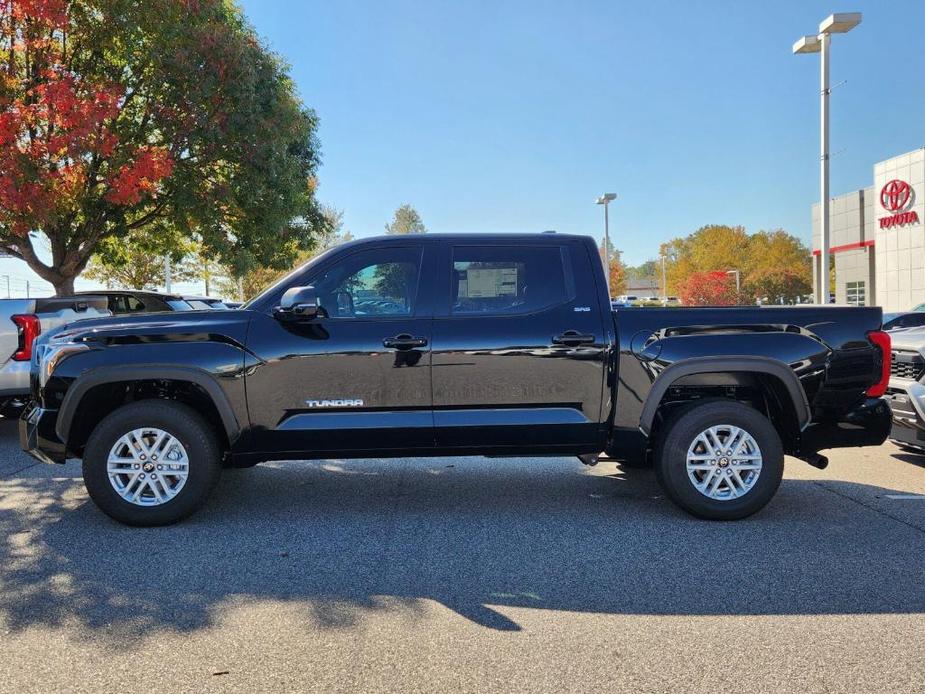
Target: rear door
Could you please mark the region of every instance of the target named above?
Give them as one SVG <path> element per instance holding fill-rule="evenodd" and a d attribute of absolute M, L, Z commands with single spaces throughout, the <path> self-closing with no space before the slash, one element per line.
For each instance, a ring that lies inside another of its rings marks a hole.
<path fill-rule="evenodd" d="M 433 329 L 433 389 L 435 432 L 438 449 L 493 449 L 499 452 L 573 450 L 577 447 L 594 446 L 599 439 L 606 352 L 604 328 L 588 254 L 584 245 L 572 240 L 551 238 L 549 242 L 454 243 L 443 246 L 438 267 L 438 307 Z"/>

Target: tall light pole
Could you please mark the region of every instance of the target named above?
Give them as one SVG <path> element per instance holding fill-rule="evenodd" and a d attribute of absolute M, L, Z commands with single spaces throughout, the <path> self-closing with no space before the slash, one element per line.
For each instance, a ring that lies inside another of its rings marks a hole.
<path fill-rule="evenodd" d="M 820 253 L 817 273 L 816 304 L 828 304 L 829 292 L 829 274 L 828 270 L 830 246 L 829 193 L 829 58 L 831 33 L 847 33 L 861 22 L 862 16 L 859 12 L 832 14 L 820 23 L 818 35 L 805 35 L 793 44 L 793 54 L 820 53 L 821 100 L 820 115 L 821 136 L 820 141 Z"/>
<path fill-rule="evenodd" d="M 661 256 L 662 284 L 663 298 L 667 301 L 668 296 L 667 289 L 666 259 L 664 252 Z"/>
<path fill-rule="evenodd" d="M 735 276 L 736 288 L 737 298 L 740 293 L 740 271 L 736 269 L 737 270 L 730 270 L 726 271 L 726 275 L 732 274 Z"/>
<path fill-rule="evenodd" d="M 611 257 L 610 256 L 611 251 L 609 237 L 609 215 L 608 213 L 609 203 L 617 198 L 616 193 L 604 193 L 596 200 L 596 204 L 604 206 L 605 227 L 604 240 L 604 248 L 606 276 L 606 280 L 609 298 L 613 298 L 610 294 Z"/>

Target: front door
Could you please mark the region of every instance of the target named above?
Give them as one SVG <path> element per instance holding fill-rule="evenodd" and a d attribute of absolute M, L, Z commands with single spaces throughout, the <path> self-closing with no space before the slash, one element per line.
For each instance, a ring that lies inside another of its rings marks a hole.
<path fill-rule="evenodd" d="M 310 455 L 320 451 L 359 454 L 434 447 L 430 366 L 431 318 L 422 306 L 422 244 L 397 245 L 393 244 L 336 255 L 329 261 L 295 282 L 315 287 L 321 309 L 317 318 L 306 322 L 281 321 L 269 313 L 258 314 L 249 330 L 248 347 L 260 361 L 246 374 L 248 404 L 256 450 Z"/>
<path fill-rule="evenodd" d="M 433 391 L 437 447 L 444 449 L 497 449 L 498 453 L 524 451 L 551 453 L 593 449 L 603 440 L 600 424 L 607 351 L 603 322 L 586 246 L 551 236 L 548 243 L 455 244 L 446 248 L 440 263 L 442 309 L 436 312 L 433 336 Z"/>

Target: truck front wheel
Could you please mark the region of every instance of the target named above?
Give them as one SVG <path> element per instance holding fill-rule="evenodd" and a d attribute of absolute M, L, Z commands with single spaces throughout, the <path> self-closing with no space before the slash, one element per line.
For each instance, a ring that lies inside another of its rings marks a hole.
<path fill-rule="evenodd" d="M 764 507 L 776 493 L 783 475 L 784 457 L 780 438 L 768 419 L 752 408 L 737 402 L 713 400 L 683 408 L 666 423 L 655 449 L 655 466 L 658 479 L 666 493 L 676 504 L 697 517 L 714 520 L 732 520 L 747 517 Z"/>
<path fill-rule="evenodd" d="M 137 526 L 159 526 L 176 522 L 191 514 L 203 504 L 218 480 L 221 470 L 221 450 L 209 425 L 195 410 L 181 403 L 151 399 L 139 401 L 119 408 L 103 419 L 90 436 L 83 457 L 83 478 L 90 497 L 103 512 L 121 523 Z"/>

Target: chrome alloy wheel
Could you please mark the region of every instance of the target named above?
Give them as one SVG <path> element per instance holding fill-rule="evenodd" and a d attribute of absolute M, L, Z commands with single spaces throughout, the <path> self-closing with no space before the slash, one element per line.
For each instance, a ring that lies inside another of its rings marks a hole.
<path fill-rule="evenodd" d="M 721 424 L 708 428 L 695 437 L 688 450 L 686 468 L 690 481 L 701 494 L 713 500 L 726 501 L 742 497 L 752 489 L 757 481 L 762 467 L 762 454 L 754 437 L 745 430 L 732 425 Z"/>
<path fill-rule="evenodd" d="M 125 501 L 138 506 L 157 506 L 170 501 L 182 490 L 188 478 L 189 460 L 184 446 L 171 433 L 152 427 L 134 429 L 120 437 L 110 450 L 107 463 L 108 478 L 113 488 Z"/>

